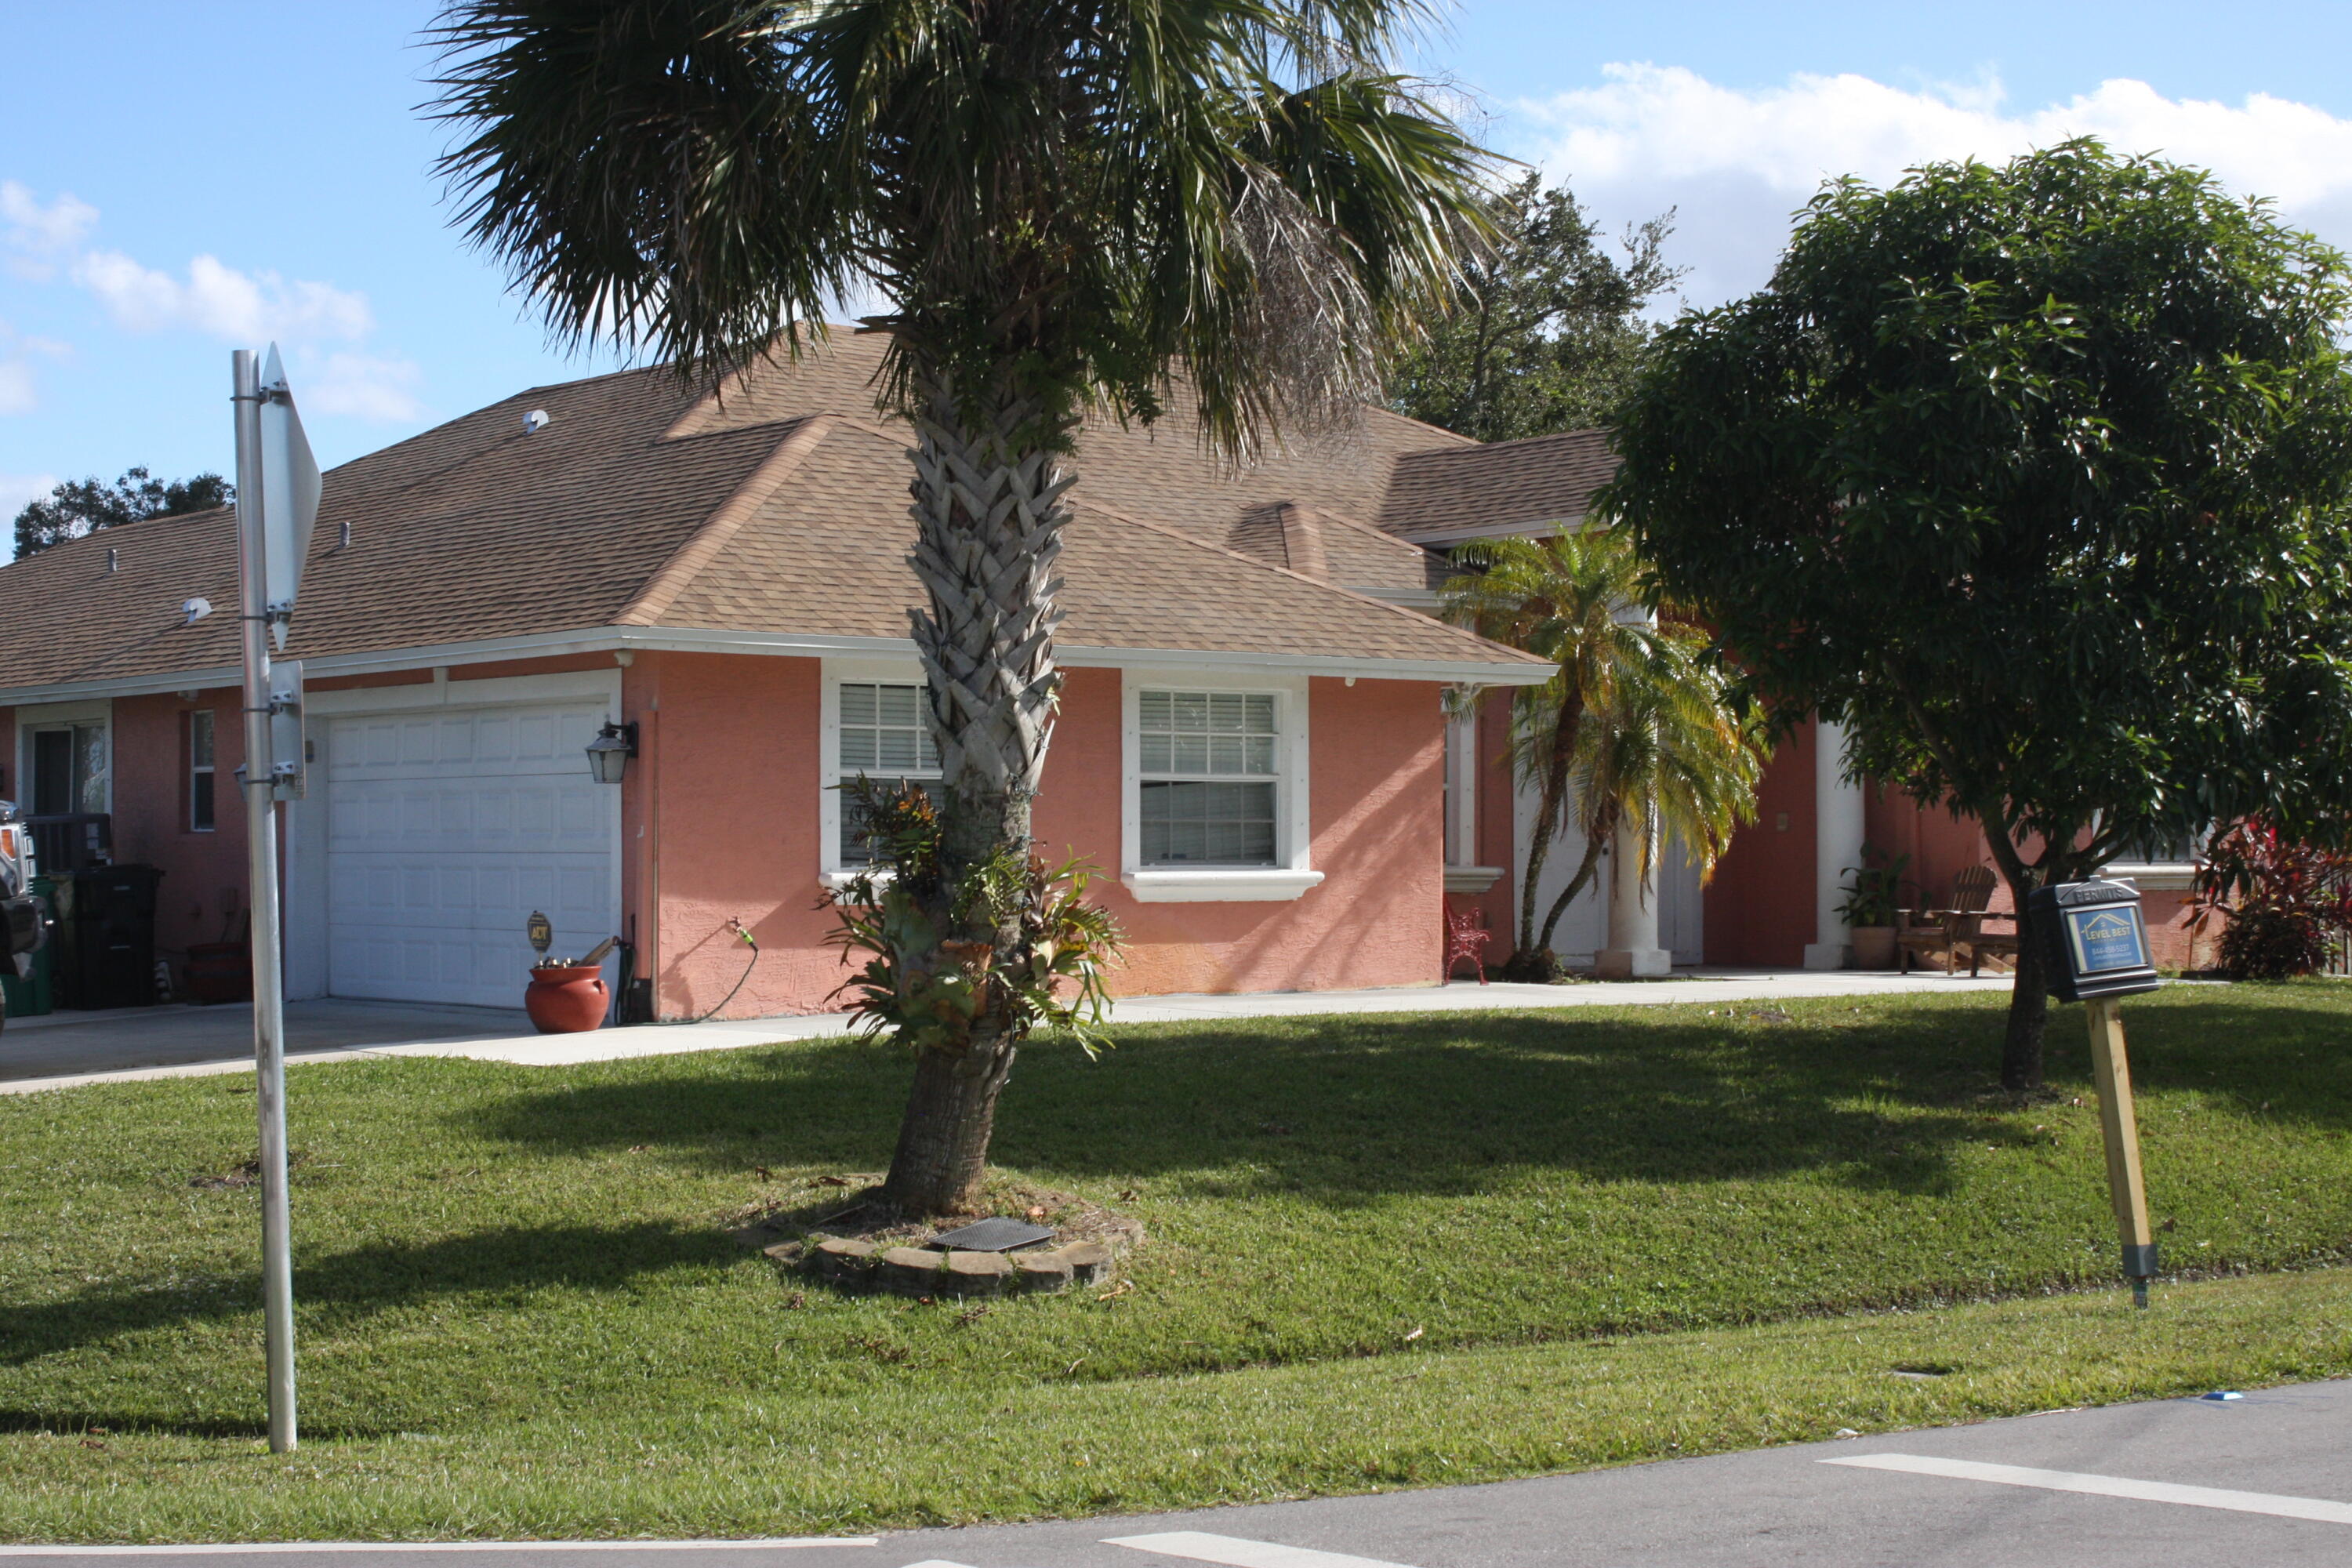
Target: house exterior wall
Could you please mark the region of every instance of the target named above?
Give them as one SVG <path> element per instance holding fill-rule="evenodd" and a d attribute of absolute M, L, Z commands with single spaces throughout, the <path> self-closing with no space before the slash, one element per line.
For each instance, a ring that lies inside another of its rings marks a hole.
<path fill-rule="evenodd" d="M 201 689 L 189 699 L 172 693 L 117 698 L 109 706 L 112 851 L 117 863 L 154 865 L 165 873 L 159 885 L 155 940 L 158 955 L 177 966 L 191 942 L 219 941 L 229 910 L 246 908 L 246 826 L 234 770 L 243 763 L 242 696 L 236 687 Z M 215 827 L 207 832 L 191 828 L 188 816 L 188 712 L 208 709 L 215 714 Z M 23 752 L 16 709 L 0 709 L 9 791 L 0 795 L 23 805 L 29 784 L 20 774 Z"/>
<path fill-rule="evenodd" d="M 1034 830 L 1049 858 L 1085 858 L 1099 869 L 1092 894 L 1115 913 L 1127 935 L 1126 962 L 1110 977 L 1118 994 L 1322 989 L 1433 984 L 1437 974 L 1443 886 L 1442 730 L 1436 687 L 1424 683 L 1317 679 L 1308 684 L 1312 859 L 1326 879 L 1294 902 L 1140 903 L 1117 880 L 1121 831 L 1121 673 L 1111 668 L 1069 670 Z M 640 724 L 640 751 L 623 796 L 624 899 L 656 981 L 658 1016 L 694 1017 L 724 1002 L 722 1017 L 828 1010 L 847 971 L 825 938 L 834 922 L 818 906 L 821 663 L 814 659 L 646 652 L 624 676 L 624 709 Z M 744 979 L 749 952 L 734 936 L 729 919 L 740 917 L 761 945 L 760 960 Z"/>
<path fill-rule="evenodd" d="M 1801 963 L 1805 946 L 1813 941 L 1816 832 L 1816 792 L 1813 729 L 1809 723 L 1786 740 L 1769 761 L 1759 784 L 1756 822 L 1737 833 L 1704 893 L 1706 952 L 1710 964 L 1740 967 L 1794 967 Z"/>
<path fill-rule="evenodd" d="M 113 852 L 116 862 L 157 865 L 166 873 L 159 884 L 155 939 L 158 954 L 177 965 L 191 942 L 221 941 L 229 908 L 246 909 L 247 839 L 235 770 L 243 763 L 242 692 L 232 687 L 200 691 L 194 701 L 171 694 L 116 699 L 112 706 Z M 187 816 L 188 712 L 206 708 L 215 714 L 215 828 L 208 832 L 191 830 Z"/>
<path fill-rule="evenodd" d="M 1296 901 L 1140 903 L 1117 880 L 1121 847 L 1121 671 L 1070 670 L 1035 828 L 1045 854 L 1089 858 L 1102 872 L 1093 889 L 1128 931 L 1128 960 L 1111 980 L 1125 994 L 1431 984 L 1437 977 L 1443 882 L 1443 728 L 1434 684 L 1317 679 L 1307 683 L 1312 861 L 1325 879 Z M 657 1016 L 757 1016 L 831 1009 L 846 968 L 826 940 L 833 920 L 819 908 L 822 662 L 815 658 L 651 652 L 634 654 L 621 671 L 622 714 L 640 724 L 640 750 L 622 784 L 619 852 L 624 935 L 637 946 L 639 973 L 655 977 Z M 217 939 L 226 907 L 246 905 L 245 825 L 233 771 L 243 759 L 237 690 L 219 688 L 187 700 L 170 694 L 118 699 L 112 703 L 114 839 L 117 859 L 163 868 L 158 947 L 176 962 L 190 942 Z M 186 827 L 186 712 L 205 706 L 216 712 L 216 827 L 208 833 Z M 464 681 L 614 668 L 609 654 L 471 666 L 457 673 Z M 316 689 L 431 688 L 434 672 L 424 668 L 317 682 Z M 16 766 L 15 712 L 0 710 L 11 773 Z M 757 965 L 733 931 L 739 917 L 761 945 Z"/>

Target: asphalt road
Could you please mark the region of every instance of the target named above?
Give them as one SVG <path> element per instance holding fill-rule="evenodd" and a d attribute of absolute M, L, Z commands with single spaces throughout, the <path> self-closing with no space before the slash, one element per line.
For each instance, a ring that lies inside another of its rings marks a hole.
<path fill-rule="evenodd" d="M 2194 1563 L 2201 1568 L 2287 1568 L 2352 1562 L 2352 1382 L 2252 1393 L 2234 1401 L 2183 1400 L 2086 1410 L 1500 1484 L 1148 1516 L 901 1533 L 869 1542 L 467 1544 L 432 1548 L 338 1546 L 78 1548 L 0 1546 L 0 1562 L 30 1554 L 98 1564 L 136 1555 L 144 1568 L 249 1561 L 271 1568 L 452 1568 L 452 1556 L 481 1568 L 1175 1568 L 1210 1562 L 1237 1568 L 2096 1568 Z"/>

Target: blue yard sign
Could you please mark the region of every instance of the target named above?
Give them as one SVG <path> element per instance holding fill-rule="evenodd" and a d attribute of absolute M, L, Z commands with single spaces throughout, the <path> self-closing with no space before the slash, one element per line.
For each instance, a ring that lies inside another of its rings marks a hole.
<path fill-rule="evenodd" d="M 2063 911 L 2076 973 L 2086 976 L 2147 966 L 2147 952 L 2140 915 L 2136 906 L 2069 910 Z"/>

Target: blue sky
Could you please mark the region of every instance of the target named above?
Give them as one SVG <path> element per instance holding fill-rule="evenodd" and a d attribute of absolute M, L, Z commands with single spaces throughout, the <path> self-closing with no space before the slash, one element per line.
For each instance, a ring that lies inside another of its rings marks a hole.
<path fill-rule="evenodd" d="M 445 137 L 415 114 L 430 58 L 415 43 L 436 6 L 401 3 L 46 5 L 9 0 L 0 13 L 0 519 L 54 480 L 146 464 L 168 478 L 229 466 L 226 363 L 230 347 L 281 339 L 319 456 L 331 465 L 527 386 L 610 367 L 553 353 L 491 268 L 450 232 L 430 165 Z M 2341 244 L 2352 245 L 2352 6 L 2336 4 L 1978 4 L 1971 5 L 1654 4 L 1644 6 L 1466 0 L 1420 62 L 1472 96 L 1491 144 L 1566 178 L 1611 226 L 1674 207 L 1687 300 L 1708 304 L 1760 282 L 1795 207 L 1823 174 L 1851 171 L 1885 180 L 1922 157 L 2001 154 L 2080 130 L 2205 165 Z"/>

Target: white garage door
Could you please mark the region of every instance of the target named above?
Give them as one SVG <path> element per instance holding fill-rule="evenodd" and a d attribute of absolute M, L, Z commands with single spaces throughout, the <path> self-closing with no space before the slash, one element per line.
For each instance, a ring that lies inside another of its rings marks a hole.
<path fill-rule="evenodd" d="M 535 909 L 551 917 L 557 956 L 577 956 L 618 930 L 617 788 L 595 783 L 583 751 L 608 713 L 603 700 L 568 702 L 332 718 L 326 733 L 328 989 L 346 996 L 518 1007 L 532 958 L 525 924 Z"/>

